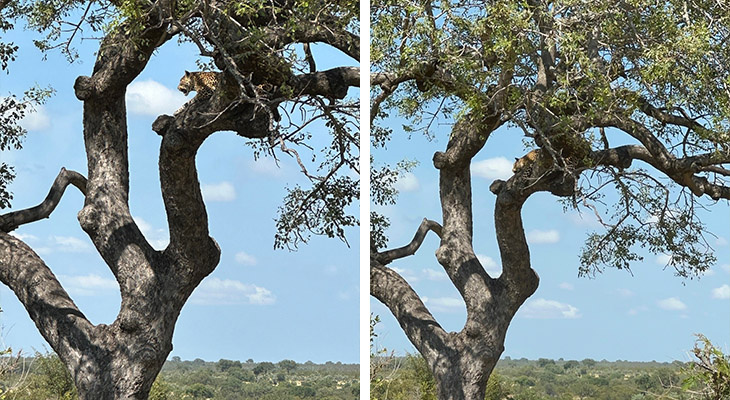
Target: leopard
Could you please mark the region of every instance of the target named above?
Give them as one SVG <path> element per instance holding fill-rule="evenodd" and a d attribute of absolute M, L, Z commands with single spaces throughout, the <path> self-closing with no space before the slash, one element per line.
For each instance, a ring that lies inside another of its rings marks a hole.
<path fill-rule="evenodd" d="M 512 170 L 514 174 L 521 173 L 527 176 L 531 176 L 535 166 L 541 169 L 549 168 L 553 164 L 548 154 L 543 154 L 545 150 L 536 149 L 529 152 L 521 158 L 516 159 Z"/>
<path fill-rule="evenodd" d="M 221 82 L 223 73 L 217 72 L 212 72 L 202 71 L 190 72 L 186 70 L 184 75 L 181 79 L 177 89 L 186 95 L 194 91 L 198 93 L 198 94 L 207 95 L 211 94 L 217 90 Z"/>
<path fill-rule="evenodd" d="M 198 92 L 196 97 L 209 97 L 216 93 L 221 97 L 226 99 L 231 100 L 240 94 L 240 90 L 237 84 L 230 79 L 226 79 L 222 72 L 199 71 L 193 72 L 185 70 L 185 74 L 181 79 L 177 89 L 187 96 L 192 91 Z M 268 100 L 277 89 L 274 85 L 263 83 L 254 87 L 254 94 L 258 99 Z M 269 106 L 275 121 L 280 121 L 281 117 L 278 111 L 277 103 Z"/>

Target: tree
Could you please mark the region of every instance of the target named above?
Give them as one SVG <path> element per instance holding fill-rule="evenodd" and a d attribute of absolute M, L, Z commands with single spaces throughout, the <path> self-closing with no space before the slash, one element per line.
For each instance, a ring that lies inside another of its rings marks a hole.
<path fill-rule="evenodd" d="M 264 375 L 271 371 L 275 370 L 275 365 L 271 362 L 262 362 L 258 364 L 253 368 L 253 373 L 258 376 L 259 375 L 263 374 Z"/>
<path fill-rule="evenodd" d="M 730 153 L 729 49 L 723 44 L 730 32 L 727 3 L 711 0 L 690 4 L 678 1 L 588 2 L 565 1 L 413 2 L 404 7 L 391 0 L 373 1 L 372 90 L 373 147 L 386 147 L 395 130 L 385 117 L 397 113 L 410 119 L 404 131 L 431 134 L 430 128 L 445 120 L 452 125 L 446 148 L 433 154 L 433 165 L 439 174 L 441 221 L 425 218 L 408 245 L 386 250 L 388 218 L 375 214 L 371 217 L 370 293 L 389 308 L 417 350 L 424 356 L 436 379 L 440 399 L 483 399 L 487 381 L 502 351 L 507 329 L 518 308 L 537 290 L 539 279 L 531 264 L 521 213 L 525 201 L 538 192 L 550 193 L 560 199 L 566 208 L 583 209 L 595 214 L 606 230 L 589 235 L 580 257 L 579 274 L 591 277 L 608 266 L 627 270 L 643 257 L 636 248 L 672 255 L 667 265 L 683 278 L 699 275 L 715 261 L 696 210 L 730 198 L 728 182 Z M 495 195 L 494 226 L 503 269 L 500 276 L 490 276 L 476 257 L 473 246 L 474 220 L 470 166 L 473 157 L 488 144 L 491 134 L 510 127 L 534 149 L 516 163 L 511 178 L 494 180 L 489 189 Z M 465 302 L 467 317 L 462 331 L 445 332 L 407 281 L 389 264 L 416 253 L 429 231 L 441 238 L 435 257 Z M 405 168 L 384 166 L 373 170 L 372 198 L 379 204 L 394 203 L 397 192 L 391 184 Z"/>
<path fill-rule="evenodd" d="M 684 381 L 682 385 L 683 390 L 693 395 L 701 396 L 701 398 L 715 400 L 727 398 L 730 396 L 730 356 L 723 354 L 721 350 L 713 345 L 704 335 L 698 335 L 692 352 L 696 360 L 691 362 L 687 371 L 689 375 Z M 668 384 L 674 384 L 672 381 Z"/>
<path fill-rule="evenodd" d="M 509 398 L 510 393 L 507 384 L 501 376 L 495 373 L 491 375 L 486 386 L 485 397 L 486 400 L 500 400 L 504 399 Z"/>
<path fill-rule="evenodd" d="M 224 359 L 220 359 L 217 364 L 217 365 L 221 372 L 225 372 L 230 369 L 232 368 L 236 368 L 240 369 L 241 367 L 241 362 L 237 360 L 236 361 Z"/>
<path fill-rule="evenodd" d="M 279 362 L 277 364 L 279 368 L 286 371 L 286 373 L 291 373 L 297 366 L 296 362 L 292 360 L 284 359 L 286 360 L 282 360 Z"/>
<path fill-rule="evenodd" d="M 94 31 L 102 36 L 91 76 L 80 76 L 74 83 L 75 94 L 83 103 L 83 132 L 88 163 L 88 174 L 62 169 L 41 206 L 0 215 L 0 280 L 14 291 L 40 331 L 68 369 L 81 399 L 145 399 L 170 350 L 174 325 L 189 295 L 219 263 L 220 249 L 208 231 L 208 219 L 197 176 L 195 158 L 202 143 L 216 132 L 233 131 L 242 137 L 254 140 L 255 156 L 285 154 L 292 157 L 312 184 L 312 188 L 292 187 L 279 212 L 275 247 L 295 247 L 315 233 L 344 240 L 344 228 L 358 223 L 345 209 L 358 197 L 358 182 L 344 170 L 357 171 L 357 105 L 345 99 L 349 88 L 359 86 L 359 68 L 345 66 L 319 70 L 309 44 L 325 43 L 357 62 L 359 58 L 358 2 L 288 1 L 257 2 L 241 1 L 179 1 L 126 2 L 118 1 L 22 2 L 0 0 L 3 20 L 2 29 L 7 29 L 6 18 L 24 18 L 32 29 L 47 33 L 47 37 L 35 42 L 45 51 L 59 50 L 74 60 L 73 40 L 82 29 Z M 155 250 L 145 238 L 129 212 L 129 177 L 125 96 L 126 88 L 145 68 L 155 51 L 173 39 L 191 42 L 199 49 L 203 65 L 221 70 L 210 83 L 216 90 L 198 90 L 197 95 L 173 115 L 160 115 L 151 127 L 161 138 L 159 162 L 160 184 L 169 227 L 170 244 L 162 251 Z M 77 219 L 118 282 L 122 299 L 120 313 L 112 324 L 93 325 L 81 312 L 39 255 L 17 237 L 7 234 L 18 227 L 49 216 L 70 184 L 86 196 Z M 318 153 L 317 165 L 312 166 L 296 151 L 307 151 L 309 126 L 320 119 L 331 133 L 331 144 Z M 300 119 L 284 114 L 284 105 L 295 113 Z M 12 137 L 1 131 L 3 147 Z"/>

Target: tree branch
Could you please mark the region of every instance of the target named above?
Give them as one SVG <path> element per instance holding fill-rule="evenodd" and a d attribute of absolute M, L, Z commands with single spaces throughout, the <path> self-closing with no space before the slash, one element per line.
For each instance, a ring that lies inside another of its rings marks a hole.
<path fill-rule="evenodd" d="M 411 242 L 405 246 L 398 248 L 374 254 L 374 256 L 381 265 L 386 265 L 397 259 L 412 255 L 419 249 L 428 231 L 432 231 L 441 238 L 442 229 L 441 225 L 434 221 L 424 218 L 416 232 Z"/>
<path fill-rule="evenodd" d="M 350 87 L 359 87 L 360 68 L 356 67 L 340 67 L 322 71 L 294 76 L 292 84 L 294 88 L 294 93 L 299 96 L 303 95 L 322 96 L 334 99 L 343 99 L 347 94 Z"/>
<path fill-rule="evenodd" d="M 19 239 L 0 231 L 0 280 L 12 290 L 29 313 L 42 335 L 56 352 L 62 356 L 71 369 L 76 369 L 79 364 L 83 362 L 83 350 L 88 349 L 95 329 L 74 303 L 48 267 L 33 250 Z"/>
<path fill-rule="evenodd" d="M 0 216 L 0 231 L 9 232 L 15 229 L 21 225 L 37 221 L 44 218 L 48 218 L 60 201 L 67 186 L 70 184 L 76 187 L 85 195 L 87 180 L 79 173 L 62 168 L 53 183 L 44 201 L 37 206 L 30 208 L 8 213 Z"/>
<path fill-rule="evenodd" d="M 449 345 L 449 334 L 441 327 L 413 289 L 398 273 L 380 263 L 377 259 L 377 254 L 371 251 L 370 276 L 370 293 L 390 309 L 411 341 L 422 355 L 430 360 L 436 359 L 441 351 Z"/>
<path fill-rule="evenodd" d="M 538 286 L 539 278 L 536 272 L 531 268 L 530 261 L 529 247 L 526 240 L 522 222 L 521 211 L 523 205 L 529 194 L 524 192 L 523 187 L 518 184 L 512 185 L 520 178 L 515 176 L 505 183 L 497 180 L 490 188 L 497 196 L 494 213 L 495 229 L 500 253 L 502 268 L 502 275 L 497 279 L 508 288 L 510 299 L 510 307 L 513 314 L 528 297 L 534 293 Z M 535 186 L 533 190 L 538 190 Z"/>
<path fill-rule="evenodd" d="M 699 197 L 706 194 L 715 200 L 722 198 L 730 200 L 730 187 L 711 183 L 704 177 L 695 175 L 696 172 L 702 171 L 702 167 L 707 167 L 712 160 L 718 164 L 730 158 L 730 154 L 710 155 L 702 155 L 698 158 L 678 159 L 672 155 L 650 131 L 645 126 L 638 122 L 630 119 L 626 121 L 617 118 L 611 119 L 611 124 L 639 140 L 649 152 L 652 157 L 646 161 L 677 183 L 690 189 L 695 196 Z"/>

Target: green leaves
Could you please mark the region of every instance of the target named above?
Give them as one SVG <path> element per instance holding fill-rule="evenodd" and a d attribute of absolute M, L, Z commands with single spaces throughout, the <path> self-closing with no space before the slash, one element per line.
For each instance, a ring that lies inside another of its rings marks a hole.
<path fill-rule="evenodd" d="M 683 382 L 682 389 L 699 395 L 703 398 L 715 400 L 726 399 L 730 394 L 730 356 L 723 354 L 721 350 L 713 345 L 704 335 L 698 333 L 696 342 L 692 352 L 696 360 L 692 362 L 686 372 L 690 374 Z"/>
<path fill-rule="evenodd" d="M 456 0 L 420 3 L 400 8 L 392 0 L 373 1 L 373 70 L 391 78 L 372 92 L 382 106 L 373 126 L 378 147 L 385 147 L 392 132 L 380 123 L 396 112 L 407 119 L 402 133 L 426 132 L 438 121 L 452 122 L 467 114 L 499 116 L 507 125 L 519 127 L 531 146 L 549 149 L 556 166 L 565 176 L 581 177 L 581 187 L 576 187 L 571 201 L 597 210 L 609 203 L 607 216 L 600 215 L 607 230 L 589 236 L 582 254 L 580 273 L 592 275 L 606 266 L 627 269 L 647 252 L 667 255 L 668 265 L 682 278 L 698 275 L 714 262 L 713 251 L 704 239 L 705 229 L 695 212 L 702 206 L 688 189 L 701 196 L 697 181 L 726 187 L 730 132 L 730 10 L 725 2 L 703 0 L 690 5 L 681 0 L 582 1 L 562 0 L 548 2 L 496 1 L 477 3 Z M 594 156 L 636 141 L 642 150 L 611 165 Z M 647 163 L 654 169 L 625 171 L 633 161 Z M 431 62 L 436 70 L 426 77 L 418 67 Z M 616 190 L 605 199 L 597 195 L 612 188 Z"/>
<path fill-rule="evenodd" d="M 589 235 L 581 252 L 579 274 L 583 276 L 593 276 L 602 271 L 603 266 L 607 266 L 630 271 L 631 264 L 644 258 L 637 252 L 640 247 L 652 254 L 661 255 L 667 259 L 666 267 L 674 269 L 676 275 L 685 278 L 700 276 L 716 262 L 712 249 L 705 239 L 706 228 L 697 214 L 693 195 L 670 185 L 666 186 L 643 171 L 625 171 L 615 175 L 612 183 L 618 193 L 606 198 L 617 199 L 613 204 L 612 213 L 607 221 L 601 221 L 606 229 L 605 233 L 594 233 Z M 595 196 L 594 201 L 602 202 Z"/>
<path fill-rule="evenodd" d="M 274 247 L 281 248 L 295 249 L 300 243 L 306 243 L 312 234 L 323 235 L 332 238 L 337 238 L 347 243 L 345 235 L 345 227 L 356 226 L 358 222 L 357 218 L 348 212 L 348 208 L 359 196 L 359 182 L 347 176 L 342 176 L 334 179 L 322 181 L 311 189 L 303 189 L 298 185 L 290 189 L 288 194 L 284 200 L 284 204 L 280 207 L 276 225 L 277 230 Z"/>
<path fill-rule="evenodd" d="M 18 150 L 22 147 L 22 142 L 27 131 L 20 125 L 20 121 L 27 115 L 34 111 L 34 107 L 44 103 L 47 98 L 54 92 L 49 88 L 45 88 L 34 87 L 27 91 L 20 100 L 14 96 L 0 98 L 0 151 L 13 149 Z M 15 177 L 14 171 L 13 167 L 4 162 L 0 162 L 0 209 L 6 208 L 10 206 L 10 202 L 13 198 L 11 193 L 7 191 L 7 187 Z"/>

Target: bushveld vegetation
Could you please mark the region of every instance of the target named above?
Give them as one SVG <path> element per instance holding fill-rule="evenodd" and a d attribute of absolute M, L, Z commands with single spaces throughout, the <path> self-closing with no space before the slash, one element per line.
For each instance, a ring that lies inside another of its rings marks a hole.
<path fill-rule="evenodd" d="M 216 362 L 208 362 L 198 358 L 193 361 L 183 361 L 177 356 L 165 363 L 150 392 L 149 400 L 215 399 L 236 400 L 250 399 L 273 400 L 287 399 L 292 400 L 306 399 L 345 400 L 357 399 L 359 392 L 359 366 L 355 364 L 332 363 L 316 364 L 312 362 L 298 363 L 292 360 L 283 360 L 279 362 L 255 362 L 250 359 L 245 362 L 223 359 Z M 55 354 L 37 354 L 33 357 L 3 357 L 4 374 L 0 380 L 0 399 L 47 400 L 76 400 L 78 396 L 71 377 Z"/>
<path fill-rule="evenodd" d="M 503 358 L 497 364 L 486 385 L 485 400 L 650 400 L 730 400 L 730 355 L 726 355 L 703 335 L 698 335 L 695 345 L 691 352 L 692 360 L 687 362 L 641 362 L 622 360 L 612 361 L 591 359 L 573 360 L 540 358 L 536 360 Z M 438 398 L 436 382 L 425 359 L 419 354 L 396 357 L 393 352 L 378 346 L 373 328 L 379 321 L 379 317 L 375 316 L 371 318 L 371 382 L 371 400 L 434 400 Z"/>

